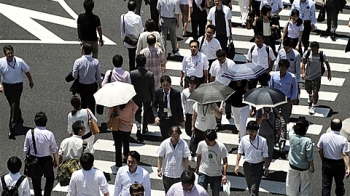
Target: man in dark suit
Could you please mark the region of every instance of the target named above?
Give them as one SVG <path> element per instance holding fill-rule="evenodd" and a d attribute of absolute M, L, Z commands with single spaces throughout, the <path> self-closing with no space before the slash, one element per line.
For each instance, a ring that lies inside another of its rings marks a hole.
<path fill-rule="evenodd" d="M 184 128 L 184 119 L 182 106 L 181 101 L 181 95 L 179 91 L 170 87 L 171 85 L 171 79 L 168 75 L 163 75 L 160 80 L 161 84 L 161 88 L 160 88 L 155 91 L 155 95 L 153 99 L 152 108 L 153 114 L 155 118 L 155 122 L 160 128 L 163 139 L 164 140 L 169 137 L 168 131 L 172 126 L 176 126 L 180 125 Z"/>
<path fill-rule="evenodd" d="M 139 108 L 135 114 L 135 118 L 137 126 L 137 132 L 136 136 L 141 143 L 143 140 L 141 136 L 141 118 L 142 106 L 143 104 L 144 112 L 143 119 L 142 134 L 149 132 L 147 127 L 148 123 L 148 119 L 151 113 L 151 103 L 153 99 L 154 93 L 154 78 L 153 73 L 145 69 L 146 59 L 145 55 L 139 54 L 136 58 L 136 62 L 138 69 L 131 71 L 130 75 L 132 83 L 134 86 L 136 94 L 133 98 L 133 100 L 138 107 Z"/>

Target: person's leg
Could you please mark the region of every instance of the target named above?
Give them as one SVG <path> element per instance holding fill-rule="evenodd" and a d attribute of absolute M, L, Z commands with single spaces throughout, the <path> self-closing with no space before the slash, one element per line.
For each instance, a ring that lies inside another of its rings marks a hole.
<path fill-rule="evenodd" d="M 87 95 L 88 103 L 88 107 L 91 111 L 94 115 L 95 113 L 96 107 L 96 103 L 95 99 L 93 95 L 97 92 L 98 88 L 98 84 L 95 82 L 94 84 L 90 85 L 89 84 L 89 89 Z"/>
<path fill-rule="evenodd" d="M 240 115 L 240 138 L 241 138 L 246 135 L 246 126 L 249 113 L 249 107 L 248 105 L 241 108 Z"/>
<path fill-rule="evenodd" d="M 183 35 L 184 35 L 188 34 L 185 32 L 187 32 L 188 24 L 188 17 L 189 5 L 187 5 L 181 4 L 180 7 L 182 15 L 182 19 L 183 31 Z"/>
<path fill-rule="evenodd" d="M 80 87 L 80 94 L 79 92 L 81 99 L 81 108 L 88 108 L 88 93 L 89 87 L 88 89 L 87 85 L 79 83 Z"/>
<path fill-rule="evenodd" d="M 169 27 L 170 39 L 172 46 L 172 51 L 173 53 L 178 50 L 177 45 L 177 37 L 176 32 L 177 26 L 176 21 L 175 19 L 171 19 L 170 21 L 169 19 Z"/>
<path fill-rule="evenodd" d="M 142 102 L 140 100 L 136 100 L 135 98 L 134 102 L 138 107 L 138 109 L 135 114 L 135 119 L 138 129 L 141 125 L 141 120 L 142 106 Z"/>
<path fill-rule="evenodd" d="M 238 131 L 238 135 L 240 139 L 241 138 L 240 131 L 241 131 L 240 128 L 241 128 L 240 125 L 241 120 L 240 115 L 241 108 L 233 107 L 232 105 L 232 114 L 233 112 L 234 123 Z"/>
<path fill-rule="evenodd" d="M 319 94 L 318 93 L 320 89 L 321 85 L 321 77 L 318 78 L 312 81 L 312 88 L 313 96 L 313 100 L 312 104 L 315 105 L 317 104 L 319 98 Z"/>
<path fill-rule="evenodd" d="M 40 161 L 40 165 L 43 171 L 44 175 L 44 176 L 46 179 L 44 190 L 44 196 L 51 196 L 51 194 L 53 187 L 55 178 L 54 177 L 53 164 L 53 160 L 51 156 L 46 156 L 48 157 L 42 157 Z"/>
<path fill-rule="evenodd" d="M 159 30 L 159 15 L 158 11 L 156 7 L 157 5 L 157 1 L 150 1 L 150 8 L 151 20 L 152 18 L 155 22 L 156 24 L 156 28 L 158 32 Z"/>
<path fill-rule="evenodd" d="M 31 179 L 32 181 L 33 188 L 34 192 L 34 196 L 42 196 L 41 181 L 41 177 L 39 178 L 33 178 Z"/>
<path fill-rule="evenodd" d="M 168 25 L 166 23 L 165 19 L 161 18 L 159 24 L 160 22 L 161 35 L 163 39 L 164 47 L 165 50 L 164 53 L 168 53 L 167 50 L 167 38 L 168 32 L 169 28 L 168 30 Z"/>
<path fill-rule="evenodd" d="M 302 37 L 302 42 L 304 47 L 304 51 L 307 51 L 309 46 L 309 41 L 311 29 L 311 22 L 304 22 L 304 29 Z M 302 56 L 302 51 L 300 53 Z"/>
<path fill-rule="evenodd" d="M 312 172 L 311 174 L 310 170 L 305 170 L 307 171 L 301 171 L 300 174 L 300 195 L 311 195 L 312 189 Z"/>
<path fill-rule="evenodd" d="M 264 73 L 257 78 L 261 86 L 269 86 L 270 75 L 269 74 L 265 72 L 266 73 Z"/>
<path fill-rule="evenodd" d="M 286 194 L 291 196 L 295 196 L 299 195 L 299 189 L 301 181 L 300 178 L 300 171 L 295 170 L 290 167 L 289 168 L 287 173 L 286 182 Z"/>
<path fill-rule="evenodd" d="M 128 48 L 129 64 L 129 70 L 131 71 L 136 69 L 135 63 L 136 53 L 136 48 Z"/>
<path fill-rule="evenodd" d="M 113 138 L 114 142 L 115 150 L 115 161 L 116 167 L 121 167 L 122 165 L 122 140 L 123 142 L 122 138 L 122 134 L 120 130 L 116 131 L 112 131 Z"/>
<path fill-rule="evenodd" d="M 252 166 L 252 179 L 251 194 L 254 195 L 259 195 L 259 189 L 261 181 L 261 178 L 263 174 L 263 164 L 258 164 L 260 165 L 256 165 Z"/>
<path fill-rule="evenodd" d="M 331 14 L 332 16 L 331 9 L 331 2 L 326 2 L 325 8 L 326 6 L 326 12 L 327 26 L 326 33 L 330 34 L 329 33 L 331 32 L 331 25 L 332 19 Z"/>
<path fill-rule="evenodd" d="M 166 193 L 167 193 L 171 186 L 176 183 L 179 182 L 180 182 L 180 178 L 169 178 L 163 175 L 163 184 L 165 192 Z"/>
<path fill-rule="evenodd" d="M 231 104 L 228 102 L 226 102 L 225 109 L 226 118 L 229 119 L 233 116 L 231 116 L 232 113 Z"/>
<path fill-rule="evenodd" d="M 9 131 L 14 134 L 15 130 L 15 127 L 18 122 L 22 120 L 22 116 L 20 106 L 20 99 L 23 89 L 23 83 L 14 85 L 3 84 L 4 88 L 4 93 L 7 100 L 9 104 L 11 109 L 10 110 Z"/>
<path fill-rule="evenodd" d="M 205 33 L 205 26 L 206 28 L 207 21 L 206 16 L 205 18 L 201 18 L 199 21 L 198 27 L 199 31 L 198 34 L 199 32 L 199 37 L 203 36 Z"/>
<path fill-rule="evenodd" d="M 246 162 L 245 161 L 243 165 L 243 169 L 245 177 L 245 178 L 249 192 L 251 192 L 252 182 L 252 177 L 251 166 Z"/>
<path fill-rule="evenodd" d="M 98 59 L 98 48 L 99 44 L 98 46 L 98 41 L 92 41 L 91 43 L 90 41 L 92 48 L 92 57 Z"/>
<path fill-rule="evenodd" d="M 209 184 L 208 180 L 208 176 L 204 175 L 206 174 L 199 173 L 198 176 L 198 184 L 201 185 L 206 191 L 208 188 L 208 182 Z"/>
<path fill-rule="evenodd" d="M 131 132 L 122 132 L 122 136 L 123 150 L 123 156 L 124 154 L 123 160 L 127 157 L 130 151 L 129 139 L 131 134 Z"/>
<path fill-rule="evenodd" d="M 343 196 L 345 192 L 344 186 L 344 182 L 343 182 L 345 174 L 345 166 L 343 161 L 341 159 L 341 163 L 337 164 L 331 168 L 335 168 L 333 170 L 333 175 L 336 187 L 335 188 L 335 192 L 336 196 Z"/>
<path fill-rule="evenodd" d="M 198 19 L 194 19 L 191 21 L 192 35 L 192 36 L 194 40 L 198 40 L 198 32 L 197 28 L 199 24 L 199 20 Z M 193 12 L 191 15 L 191 19 L 193 16 Z"/>
<path fill-rule="evenodd" d="M 219 196 L 221 184 L 222 178 L 221 176 L 217 176 L 213 177 L 209 177 L 208 176 L 209 180 L 210 187 L 212 191 L 212 195 L 215 196 Z"/>
<path fill-rule="evenodd" d="M 275 137 L 274 134 L 267 134 L 259 133 L 260 136 L 266 139 L 267 144 L 268 148 L 268 153 L 269 159 L 271 162 L 273 155 L 274 145 L 274 141 Z M 269 131 L 273 132 L 272 127 L 270 131 L 269 129 Z"/>
<path fill-rule="evenodd" d="M 148 130 L 148 126 L 149 118 L 150 118 L 154 118 L 152 116 L 150 117 L 151 111 L 151 102 L 147 102 L 143 103 L 144 110 L 143 119 L 143 124 L 142 129 L 143 131 Z"/>
<path fill-rule="evenodd" d="M 141 6 L 142 4 L 142 0 L 136 0 L 137 7 L 136 8 L 135 14 L 140 15 Z"/>
<path fill-rule="evenodd" d="M 189 136 L 193 135 L 192 134 L 192 129 L 191 131 L 192 125 L 192 114 L 186 114 L 185 129 L 186 134 Z"/>
<path fill-rule="evenodd" d="M 332 184 L 333 176 L 333 171 L 331 167 L 328 163 L 324 161 L 322 164 L 322 196 L 330 196 Z"/>

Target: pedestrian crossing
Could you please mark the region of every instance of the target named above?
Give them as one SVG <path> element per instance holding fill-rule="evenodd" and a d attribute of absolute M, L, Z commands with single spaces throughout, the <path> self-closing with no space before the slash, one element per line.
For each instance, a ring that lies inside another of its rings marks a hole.
<path fill-rule="evenodd" d="M 332 73 L 348 73 L 350 65 L 341 63 L 338 59 L 348 59 L 350 56 L 345 54 L 343 49 L 338 49 L 347 45 L 348 38 L 342 37 L 338 37 L 335 43 L 329 37 L 312 34 L 309 41 L 318 41 L 321 45 L 321 50 L 329 57 L 333 59 L 330 62 Z M 151 182 L 161 182 L 161 178 L 157 177 L 157 168 L 156 166 L 157 152 L 160 142 L 155 142 L 135 143 L 131 141 L 130 146 L 130 150 L 137 150 L 141 155 L 141 163 L 144 156 L 151 159 L 153 163 L 142 163 L 140 166 L 147 170 L 150 174 Z M 112 173 L 111 167 L 114 165 L 114 156 L 109 159 L 103 155 L 101 158 L 101 154 L 107 153 L 114 154 L 114 141 L 111 139 L 97 139 L 94 145 L 95 152 L 100 158 L 95 160 L 94 166 L 108 174 Z M 253 30 L 249 30 L 234 26 L 232 31 L 236 50 L 243 53 L 237 53 L 234 59 L 236 63 L 242 63 L 246 62 L 246 54 L 253 44 L 250 42 L 241 40 L 249 40 L 254 34 Z M 345 78 L 339 77 L 342 74 L 338 74 L 329 81 L 326 76 L 322 76 L 322 86 L 330 87 L 331 90 L 324 90 L 319 92 L 319 99 L 321 103 L 336 102 L 338 95 L 338 89 L 344 86 Z M 236 162 L 236 153 L 230 153 L 228 159 L 229 169 L 227 177 L 231 184 L 231 195 L 235 195 L 234 190 L 246 190 L 247 186 L 243 175 L 236 176 L 232 170 Z M 262 179 L 260 187 L 260 192 L 279 194 L 286 194 L 285 180 L 278 180 L 272 179 Z M 179 89 L 180 79 L 181 61 L 170 61 L 166 65 L 167 73 L 171 73 L 172 86 Z M 218 132 L 218 140 L 227 146 L 237 148 L 238 142 L 238 136 L 228 131 Z M 277 159 L 272 162 L 270 167 L 271 173 L 275 173 L 279 175 L 285 176 L 289 166 L 288 160 L 281 159 Z M 318 118 L 327 118 L 332 112 L 330 108 L 322 107 L 316 107 L 313 117 Z M 311 116 L 308 112 L 308 105 L 297 105 L 293 106 L 292 115 Z M 311 124 L 308 130 L 307 134 L 313 136 L 317 136 L 321 134 L 322 130 L 327 129 L 323 125 Z M 148 125 L 149 132 L 145 133 L 145 136 L 155 138 L 161 138 L 161 134 L 157 125 Z M 232 12 L 236 14 L 232 18 L 232 22 L 240 24 L 240 18 L 236 15 L 240 13 L 239 7 L 235 1 L 232 7 Z M 286 24 L 286 18 L 289 14 L 291 8 L 286 8 L 280 13 L 281 17 L 280 23 L 282 27 Z M 189 41 L 193 38 L 189 38 L 185 42 L 184 48 L 180 48 L 179 55 L 184 56 L 190 54 L 188 46 Z M 158 185 L 154 187 L 152 183 L 152 196 L 164 195 L 163 189 Z M 337 31 L 341 33 L 348 33 L 350 28 L 346 25 L 339 25 Z M 53 191 L 63 193 L 67 192 L 68 187 L 61 187 L 59 184 L 55 186 Z M 300 99 L 304 100 L 305 104 L 308 96 L 305 90 L 301 89 Z M 348 21 L 348 15 L 340 13 L 338 17 L 339 21 Z M 326 30 L 326 22 L 316 24 L 318 30 Z M 110 195 L 114 194 L 114 181 L 109 181 L 109 187 Z M 182 129 L 181 137 L 189 143 L 190 137 L 186 135 L 185 130 Z M 222 115 L 222 125 L 228 125 L 230 124 L 225 115 Z M 136 136 L 136 125 L 134 124 L 132 131 L 132 137 Z M 190 163 L 195 164 L 195 158 L 189 157 Z M 290 122 L 286 127 L 291 128 L 296 123 Z M 286 144 L 286 149 L 289 149 L 289 140 Z M 239 164 L 242 168 L 243 160 L 242 159 Z M 255 119 L 249 117 L 247 122 Z M 287 5 L 289 1 L 285 0 Z M 317 10 L 316 16 L 319 14 Z"/>

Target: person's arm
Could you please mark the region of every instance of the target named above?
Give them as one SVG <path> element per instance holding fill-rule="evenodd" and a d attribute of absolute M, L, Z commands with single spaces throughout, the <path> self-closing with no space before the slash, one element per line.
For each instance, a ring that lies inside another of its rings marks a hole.
<path fill-rule="evenodd" d="M 161 123 L 158 121 L 161 119 L 159 119 L 157 110 L 159 103 L 157 92 L 156 90 L 153 98 L 152 107 L 152 112 L 156 122 L 156 124 L 157 124 Z"/>
<path fill-rule="evenodd" d="M 305 81 L 306 74 L 305 65 L 307 60 L 306 60 L 304 56 L 302 59 L 302 64 L 301 69 L 302 77 Z"/>
<path fill-rule="evenodd" d="M 198 173 L 201 161 L 201 158 L 202 154 L 197 154 L 197 160 L 196 164 L 195 173 L 199 174 Z"/>
<path fill-rule="evenodd" d="M 256 121 L 260 126 L 262 122 L 262 121 L 266 119 L 267 118 L 267 114 L 266 113 L 262 113 L 264 114 L 261 114 L 261 116 L 258 114 L 256 116 Z M 257 112 L 259 113 L 260 111 Z"/>
<path fill-rule="evenodd" d="M 231 18 L 232 20 L 232 15 L 231 8 L 229 11 L 228 9 L 227 18 L 229 26 L 229 37 L 232 38 L 232 25 Z"/>
<path fill-rule="evenodd" d="M 145 192 L 145 196 L 151 196 L 151 185 L 149 173 L 146 171 L 147 172 L 145 176 L 144 175 L 144 180 L 142 184 L 143 184 Z"/>
<path fill-rule="evenodd" d="M 301 73 L 301 65 L 300 67 L 301 63 L 301 56 L 300 54 L 296 56 L 296 59 L 294 59 L 296 62 L 295 66 L 296 64 L 296 73 L 297 81 L 299 84 L 299 81 Z"/>
<path fill-rule="evenodd" d="M 99 36 L 99 43 L 101 47 L 102 45 L 103 47 L 104 43 L 102 36 L 102 29 L 103 28 L 99 27 L 97 29 Z"/>
<path fill-rule="evenodd" d="M 315 4 L 316 3 L 312 2 L 313 6 L 312 4 L 310 11 L 311 15 L 310 17 L 311 21 L 311 31 L 314 31 L 315 29 L 315 25 L 317 21 L 316 18 L 316 11 Z"/>
<path fill-rule="evenodd" d="M 322 163 L 324 159 L 323 149 L 318 148 L 318 152 L 320 156 L 321 160 Z"/>
<path fill-rule="evenodd" d="M 329 62 L 330 61 L 326 61 L 325 63 L 327 67 L 328 76 L 328 80 L 331 81 L 331 70 Z"/>
<path fill-rule="evenodd" d="M 176 22 L 177 29 L 179 26 L 179 22 L 180 24 L 179 18 L 179 14 L 175 14 Z"/>
<path fill-rule="evenodd" d="M 60 155 L 58 156 L 59 158 L 59 165 L 62 163 L 63 159 L 64 158 Z"/>
<path fill-rule="evenodd" d="M 286 36 L 288 29 L 287 25 L 286 25 L 284 29 L 283 30 L 281 39 L 282 43 L 283 41 L 286 37 Z M 289 22 L 288 20 L 287 24 L 290 23 Z M 288 26 L 289 26 L 289 25 L 288 24 Z"/>
<path fill-rule="evenodd" d="M 302 39 L 303 31 L 299 31 L 298 43 L 297 44 L 295 48 L 297 50 L 299 50 L 300 46 L 301 48 L 301 43 Z"/>
<path fill-rule="evenodd" d="M 195 111 L 193 111 L 192 120 L 191 130 L 194 134 L 195 128 L 195 124 L 197 117 L 197 112 Z"/>
<path fill-rule="evenodd" d="M 159 156 L 158 158 L 157 165 L 157 171 L 158 177 L 162 177 L 162 169 L 163 161 L 163 157 Z"/>
<path fill-rule="evenodd" d="M 111 70 L 108 70 L 105 74 L 105 75 L 101 84 L 101 86 L 103 86 L 107 83 L 108 83 L 109 76 L 111 72 Z M 113 74 L 113 71 L 112 72 Z"/>
<path fill-rule="evenodd" d="M 188 157 L 184 157 L 183 160 L 184 158 L 184 162 L 185 170 L 188 170 L 189 164 Z"/>
<path fill-rule="evenodd" d="M 269 169 L 270 161 L 268 157 L 264 157 L 265 166 L 264 173 L 265 176 L 268 176 L 269 172 Z"/>
<path fill-rule="evenodd" d="M 126 16 L 123 14 L 120 19 L 120 29 L 121 35 L 120 33 L 122 42 L 124 39 L 124 35 L 125 37 L 124 33 L 124 29 L 123 20 L 126 18 L 122 16 Z"/>
<path fill-rule="evenodd" d="M 228 5 L 228 6 L 230 9 L 231 11 L 232 9 L 232 2 L 230 1 Z"/>
<path fill-rule="evenodd" d="M 248 8 L 248 12 L 251 12 L 252 2 L 254 0 L 249 0 Z"/>
<path fill-rule="evenodd" d="M 253 50 L 252 52 L 250 47 L 248 50 L 247 57 L 246 56 L 247 60 L 248 64 L 250 62 L 252 62 L 252 54 Z"/>
<path fill-rule="evenodd" d="M 293 77 L 292 80 L 292 91 L 291 100 L 296 100 L 298 97 L 298 82 L 296 77 Z"/>
<path fill-rule="evenodd" d="M 183 91 L 181 94 L 181 99 L 183 111 L 183 113 L 185 121 L 189 120 L 190 119 L 186 119 L 186 111 L 187 99 L 185 94 L 184 93 Z"/>
<path fill-rule="evenodd" d="M 269 67 L 269 71 L 271 71 L 274 65 L 274 60 L 275 62 L 276 58 L 273 51 L 271 47 L 269 47 L 268 61 L 269 65 L 268 63 Z"/>
<path fill-rule="evenodd" d="M 211 103 L 210 106 L 210 108 L 213 113 L 214 111 L 215 116 L 217 119 L 221 119 L 222 115 L 219 111 L 218 107 L 217 109 L 216 107 L 218 106 L 214 107 Z"/>
<path fill-rule="evenodd" d="M 58 152 L 57 150 L 54 154 L 53 152 L 54 164 L 54 168 L 58 166 L 59 165 L 59 161 Z"/>
<path fill-rule="evenodd" d="M 32 77 L 29 71 L 24 73 L 26 74 L 25 75 L 27 76 L 29 83 L 30 88 L 33 88 L 34 84 L 32 78 Z"/>
<path fill-rule="evenodd" d="M 222 179 L 222 183 L 226 183 L 227 181 L 227 176 L 226 178 L 228 163 L 228 158 L 226 157 L 224 158 L 223 159 L 223 164 Z"/>
<path fill-rule="evenodd" d="M 345 177 L 348 178 L 350 174 L 350 166 L 348 154 L 345 152 L 343 152 L 343 158 L 346 168 L 346 170 Z"/>
<path fill-rule="evenodd" d="M 184 75 L 185 75 L 183 71 L 181 69 L 180 74 L 180 86 L 183 87 L 183 81 Z"/>
<path fill-rule="evenodd" d="M 23 181 L 20 186 L 21 186 L 23 193 L 22 191 L 22 196 L 31 196 L 30 189 L 30 187 L 29 182 L 27 176 Z"/>
<path fill-rule="evenodd" d="M 238 153 L 237 152 L 236 163 L 234 171 L 237 176 L 239 173 L 239 164 L 241 157 L 241 155 L 242 154 Z"/>
<path fill-rule="evenodd" d="M 77 28 L 78 40 L 81 41 L 81 28 L 79 24 L 78 23 Z"/>

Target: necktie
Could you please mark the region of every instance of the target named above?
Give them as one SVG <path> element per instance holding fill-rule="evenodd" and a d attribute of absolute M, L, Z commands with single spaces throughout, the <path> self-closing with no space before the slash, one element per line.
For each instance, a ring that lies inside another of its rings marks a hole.
<path fill-rule="evenodd" d="M 168 108 L 168 101 L 167 96 L 168 92 L 164 92 L 164 99 L 163 100 L 164 104 L 164 108 Z M 168 113 L 167 112 L 166 113 L 164 109 L 164 117 L 167 118 L 168 117 Z"/>

